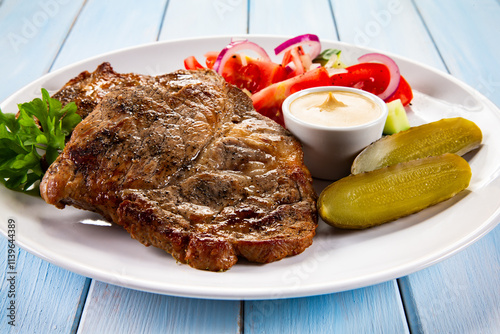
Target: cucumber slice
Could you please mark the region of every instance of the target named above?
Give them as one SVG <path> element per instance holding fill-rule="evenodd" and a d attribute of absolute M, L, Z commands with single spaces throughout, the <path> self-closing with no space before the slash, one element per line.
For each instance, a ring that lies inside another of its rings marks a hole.
<path fill-rule="evenodd" d="M 388 116 L 383 130 L 383 134 L 388 135 L 394 134 L 411 128 L 407 117 L 406 112 L 402 103 L 401 100 L 398 99 L 387 103 L 388 109 Z"/>

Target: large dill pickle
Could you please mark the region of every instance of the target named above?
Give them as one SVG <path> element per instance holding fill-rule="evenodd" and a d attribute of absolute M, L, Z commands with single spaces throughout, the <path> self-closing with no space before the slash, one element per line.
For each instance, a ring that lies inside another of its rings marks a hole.
<path fill-rule="evenodd" d="M 325 222 L 335 227 L 351 229 L 362 229 L 381 224 L 415 213 L 452 197 L 461 191 L 468 187 L 471 177 L 471 169 L 466 160 L 455 154 L 447 154 L 425 158 L 402 163 L 360 174 L 348 176 L 333 183 L 323 190 L 318 200 L 318 213 Z"/>
<path fill-rule="evenodd" d="M 449 118 L 410 128 L 410 129 L 388 136 L 386 136 L 373 143 L 360 152 L 352 164 L 351 173 L 356 174 L 403 162 L 446 153 L 453 153 L 458 155 L 462 155 L 476 148 L 481 144 L 482 138 L 482 133 L 479 127 L 472 121 L 459 117 L 455 118 Z"/>

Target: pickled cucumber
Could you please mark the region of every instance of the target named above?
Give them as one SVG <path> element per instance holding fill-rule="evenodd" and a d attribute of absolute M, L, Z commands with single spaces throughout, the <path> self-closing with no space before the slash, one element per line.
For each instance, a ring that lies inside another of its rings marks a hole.
<path fill-rule="evenodd" d="M 386 136 L 371 144 L 358 154 L 353 163 L 351 169 L 351 174 L 358 174 L 363 172 L 370 171 L 402 162 L 447 153 L 454 153 L 458 155 L 462 155 L 476 148 L 481 144 L 482 138 L 482 133 L 479 127 L 472 121 L 460 117 L 444 119 L 419 126 L 413 127 L 407 130 L 388 136 Z"/>
<path fill-rule="evenodd" d="M 362 229 L 378 225 L 412 214 L 450 198 L 468 187 L 471 177 L 471 169 L 466 160 L 455 154 L 447 154 L 414 160 L 356 175 L 350 175 L 331 184 L 321 192 L 317 204 L 320 217 L 327 223 L 336 227 L 350 229 Z"/>

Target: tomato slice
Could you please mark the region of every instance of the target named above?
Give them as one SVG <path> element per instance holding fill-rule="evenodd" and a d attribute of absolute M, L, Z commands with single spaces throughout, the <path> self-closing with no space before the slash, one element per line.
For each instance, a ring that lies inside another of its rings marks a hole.
<path fill-rule="evenodd" d="M 341 73 L 332 75 L 332 85 L 341 86 L 353 87 L 365 90 L 376 95 L 378 95 L 387 89 L 390 79 L 390 75 L 389 71 L 385 65 L 378 63 L 361 63 L 346 68 L 347 73 Z M 402 75 L 401 75 L 399 86 L 393 95 L 385 101 L 389 102 L 396 99 L 400 99 L 405 107 L 407 105 L 411 102 L 413 95 L 411 87 Z"/>
<path fill-rule="evenodd" d="M 194 56 L 190 56 L 184 60 L 184 65 L 187 70 L 191 70 L 202 69 L 204 68 L 197 60 Z"/>
<path fill-rule="evenodd" d="M 253 104 L 256 110 L 263 115 L 268 117 L 280 124 L 284 126 L 284 124 L 281 106 L 286 97 L 298 91 L 308 88 L 322 86 L 331 86 L 329 72 L 323 67 L 318 68 L 304 73 L 304 74 L 275 83 L 252 95 Z"/>
<path fill-rule="evenodd" d="M 209 52 L 208 52 L 204 55 L 206 59 L 206 62 L 207 68 L 212 69 L 216 60 L 218 56 L 219 52 L 213 51 Z"/>
<path fill-rule="evenodd" d="M 404 106 L 408 105 L 411 101 L 413 97 L 413 95 L 411 87 L 404 77 L 402 75 L 400 78 L 400 82 L 398 87 L 394 94 L 389 98 L 385 101 L 387 102 L 394 101 L 392 100 L 400 99 L 403 105 Z"/>
<path fill-rule="evenodd" d="M 238 53 L 228 60 L 224 67 L 222 75 L 228 82 L 242 89 L 246 89 L 251 93 L 255 93 L 272 84 L 287 79 L 287 71 L 279 64 L 267 61 L 264 61 L 246 56 Z M 184 60 L 184 65 L 186 69 L 191 70 L 201 69 L 205 68 L 197 60 L 193 55 Z M 209 52 L 205 54 L 207 68 L 212 69 L 219 53 L 215 52 Z"/>
<path fill-rule="evenodd" d="M 284 80 L 286 77 L 286 70 L 279 64 L 278 64 L 249 57 L 239 54 L 232 57 L 226 63 L 222 75 L 228 82 L 242 89 L 246 89 L 252 94 L 257 92 L 274 83 Z"/>
<path fill-rule="evenodd" d="M 347 73 L 341 73 L 332 75 L 332 85 L 358 88 L 377 95 L 385 91 L 385 90 L 389 84 L 390 78 L 390 73 L 386 65 L 378 63 L 361 63 L 346 68 Z"/>

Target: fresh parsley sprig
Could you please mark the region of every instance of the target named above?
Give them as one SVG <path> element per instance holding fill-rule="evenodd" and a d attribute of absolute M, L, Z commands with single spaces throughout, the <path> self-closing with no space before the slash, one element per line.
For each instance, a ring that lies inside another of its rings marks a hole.
<path fill-rule="evenodd" d="M 62 107 L 61 101 L 51 98 L 47 90 L 42 88 L 42 99 L 36 98 L 30 102 L 18 104 L 19 111 L 17 115 L 8 113 L 4 114 L 0 109 L 0 182 L 4 183 L 7 188 L 25 192 L 32 192 L 37 186 L 36 182 L 42 179 L 46 169 L 57 157 L 64 147 L 67 137 L 81 120 L 80 116 L 76 113 L 77 109 L 75 103 L 71 102 Z"/>

